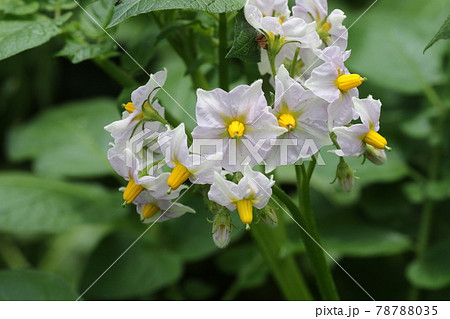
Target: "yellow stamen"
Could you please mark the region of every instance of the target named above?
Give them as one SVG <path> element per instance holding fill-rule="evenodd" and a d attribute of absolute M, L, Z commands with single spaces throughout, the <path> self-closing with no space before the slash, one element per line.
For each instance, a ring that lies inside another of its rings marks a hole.
<path fill-rule="evenodd" d="M 132 112 L 136 110 L 136 109 L 133 103 L 132 102 L 128 102 L 125 106 L 125 110 L 129 113 L 134 113 Z M 143 114 L 142 112 L 138 114 L 134 119 L 139 120 L 143 119 Z"/>
<path fill-rule="evenodd" d="M 231 138 L 235 138 L 243 136 L 245 129 L 245 128 L 244 124 L 236 120 L 234 121 L 232 121 L 230 125 L 228 127 L 228 132 Z"/>
<path fill-rule="evenodd" d="M 364 140 L 364 142 L 378 149 L 383 149 L 387 147 L 387 140 L 381 135 L 377 132 L 373 130 L 371 130 L 365 135 Z"/>
<path fill-rule="evenodd" d="M 280 26 L 283 22 L 283 19 L 280 18 L 279 20 Z"/>
<path fill-rule="evenodd" d="M 146 219 L 151 217 L 155 215 L 160 209 L 157 205 L 151 204 L 149 203 L 145 205 L 142 211 L 142 217 Z"/>
<path fill-rule="evenodd" d="M 364 78 L 357 74 L 347 74 L 343 75 L 340 75 L 336 80 L 336 85 L 339 89 L 343 91 L 347 91 L 353 88 L 360 86 L 363 82 L 367 80 L 367 78 Z"/>
<path fill-rule="evenodd" d="M 123 198 L 126 202 L 128 204 L 135 200 L 138 195 L 144 190 L 144 187 L 135 183 L 134 179 L 130 179 L 125 190 L 123 194 Z"/>
<path fill-rule="evenodd" d="M 322 29 L 324 32 L 329 32 L 329 31 L 331 28 L 331 23 L 329 22 L 327 22 L 323 24 Z"/>
<path fill-rule="evenodd" d="M 251 223 L 253 219 L 253 208 L 252 203 L 250 200 L 246 199 L 242 199 L 242 200 L 237 201 L 236 206 L 237 204 L 237 209 L 241 220 L 242 222 L 243 223 L 247 225 Z"/>
<path fill-rule="evenodd" d="M 136 109 L 133 103 L 132 102 L 128 102 L 125 106 L 125 110 L 129 113 L 131 113 Z"/>
<path fill-rule="evenodd" d="M 184 182 L 189 178 L 190 174 L 187 168 L 180 164 L 177 164 L 169 177 L 167 183 L 171 190 L 175 190 Z"/>
<path fill-rule="evenodd" d="M 278 120 L 279 126 L 283 127 L 289 130 L 291 130 L 296 127 L 296 121 L 294 117 L 290 114 L 289 113 L 285 113 L 280 116 Z"/>

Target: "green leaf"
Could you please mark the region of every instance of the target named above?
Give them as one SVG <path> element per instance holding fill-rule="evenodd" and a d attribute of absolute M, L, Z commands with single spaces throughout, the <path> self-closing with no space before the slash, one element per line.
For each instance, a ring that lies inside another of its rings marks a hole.
<path fill-rule="evenodd" d="M 411 246 L 411 241 L 407 236 L 393 230 L 363 222 L 350 217 L 340 215 L 340 217 L 326 220 L 321 223 L 319 228 L 322 235 L 322 241 L 325 248 L 344 256 L 359 257 L 386 256 L 398 254 L 409 250 Z"/>
<path fill-rule="evenodd" d="M 57 26 L 56 21 L 47 18 L 43 18 L 35 21 L 0 21 L 0 60 L 5 59 L 9 57 L 31 48 L 36 47 L 45 43 L 62 31 Z"/>
<path fill-rule="evenodd" d="M 94 38 L 101 37 L 105 37 L 108 35 L 102 30 L 105 29 L 110 22 L 113 15 L 114 9 L 114 5 L 115 1 L 109 0 L 99 0 L 85 7 L 86 12 L 82 12 L 80 19 L 80 26 L 89 37 Z"/>
<path fill-rule="evenodd" d="M 345 159 L 351 168 L 356 171 L 355 175 L 361 179 L 355 180 L 355 188 L 348 193 L 341 190 L 337 182 L 331 183 L 334 179 L 336 174 L 336 168 L 339 161 L 339 157 L 327 151 L 333 147 L 326 147 L 321 149 L 320 153 L 325 165 L 318 164 L 311 179 L 311 187 L 327 196 L 329 199 L 337 204 L 346 205 L 357 202 L 361 189 L 371 184 L 393 182 L 399 180 L 408 175 L 408 168 L 396 150 L 395 145 L 393 145 L 393 151 L 387 153 L 387 162 L 383 165 L 379 166 L 367 161 L 362 165 L 363 157 L 350 157 Z M 294 184 L 296 180 L 293 166 L 283 166 L 276 169 L 277 181 L 284 182 L 288 182 Z"/>
<path fill-rule="evenodd" d="M 80 43 L 73 41 L 67 41 L 63 49 L 56 54 L 56 56 L 63 56 L 68 58 L 74 64 L 101 56 L 106 57 L 111 57 L 119 54 L 115 51 L 115 46 L 114 42 L 110 41 L 105 42 L 101 43 L 92 44 L 84 43 Z"/>
<path fill-rule="evenodd" d="M 51 237 L 46 244 L 46 249 L 41 258 L 38 267 L 40 269 L 63 277 L 72 288 L 77 289 L 89 256 L 105 236 L 114 229 L 111 224 L 90 224 L 73 227 L 69 230 Z"/>
<path fill-rule="evenodd" d="M 2 11 L 6 14 L 11 15 L 15 15 L 19 16 L 24 15 L 29 15 L 34 13 L 38 11 L 39 7 L 39 3 L 38 2 L 34 2 L 26 3 L 24 1 L 20 0 L 0 0 L 0 11 Z"/>
<path fill-rule="evenodd" d="M 66 282 L 59 277 L 51 274 L 35 270 L 8 270 L 0 272 L 0 300 L 5 301 L 49 301 L 76 300 L 78 296 L 75 292 L 70 289 Z"/>
<path fill-rule="evenodd" d="M 399 0 L 394 2 L 390 1 L 381 1 L 350 30 L 349 38 L 351 42 L 352 55 L 348 60 L 347 65 L 351 71 L 367 77 L 369 81 L 389 90 L 403 93 L 412 94 L 421 92 L 426 86 L 438 84 L 445 80 L 447 75 L 443 66 L 443 58 L 447 49 L 443 46 L 437 46 L 425 56 L 422 53 L 424 43 L 428 42 L 430 34 L 436 32 L 432 29 L 434 23 L 419 23 L 418 18 L 422 21 L 436 21 L 447 16 L 448 12 L 443 1 L 431 1 L 428 6 L 423 6 L 423 0 Z"/>
<path fill-rule="evenodd" d="M 120 259 L 114 265 L 86 294 L 86 298 L 117 299 L 134 297 L 155 292 L 160 289 L 177 281 L 181 274 L 182 269 L 180 259 L 175 255 L 165 250 L 157 250 L 145 244 L 145 242 L 138 242 Z M 116 234 L 106 238 L 92 254 L 86 268 L 86 273 L 82 282 L 83 291 L 91 285 L 134 241 L 136 237 Z"/>
<path fill-rule="evenodd" d="M 442 39 L 445 40 L 450 38 L 450 15 L 449 15 L 444 23 L 439 30 L 435 35 L 433 38 L 427 45 L 423 51 L 424 54 L 425 52 L 425 51 L 437 42 L 437 41 Z"/>
<path fill-rule="evenodd" d="M 431 245 L 425 252 L 423 258 L 422 258 L 411 263 L 407 270 L 407 277 L 413 284 L 421 288 L 430 289 L 440 289 L 450 285 L 450 254 L 448 253 L 450 245 L 450 239 L 445 240 Z"/>
<path fill-rule="evenodd" d="M 104 126 L 119 119 L 115 102 L 107 99 L 95 99 L 75 102 L 55 108 L 43 113 L 29 124 L 16 127 L 10 132 L 8 143 L 8 153 L 12 161 L 19 161 L 27 159 L 34 159 L 33 167 L 36 172 L 43 175 L 56 177 L 67 176 L 102 176 L 113 173 L 106 156 L 111 138 L 108 133 L 104 130 Z"/>
<path fill-rule="evenodd" d="M 179 9 L 190 9 L 198 11 L 205 11 L 211 13 L 218 13 L 234 11 L 243 8 L 246 0 L 198 0 L 194 1 L 172 0 L 122 0 L 121 3 L 116 6 L 112 20 L 108 27 L 114 26 L 120 23 L 126 19 L 133 16 L 158 10 Z"/>
<path fill-rule="evenodd" d="M 76 2 L 72 0 L 40 0 L 41 4 L 41 7 L 47 11 L 55 11 L 58 7 L 62 10 L 68 10 L 76 8 L 77 6 Z"/>
<path fill-rule="evenodd" d="M 260 62 L 261 55 L 260 48 L 255 40 L 258 35 L 258 31 L 248 24 L 245 18 L 243 10 L 242 10 L 237 14 L 236 19 L 234 39 L 233 45 L 226 57 L 229 58 L 237 58 L 242 60 L 246 62 L 251 62 L 256 63 Z"/>
<path fill-rule="evenodd" d="M 0 177 L 0 230 L 13 233 L 24 233 L 35 232 L 56 233 L 70 228 L 76 225 L 102 222 L 112 220 L 122 215 L 124 211 L 121 206 L 121 196 L 117 193 L 112 193 L 97 185 L 81 183 L 71 183 L 45 178 L 40 178 L 28 173 L 2 173 Z"/>

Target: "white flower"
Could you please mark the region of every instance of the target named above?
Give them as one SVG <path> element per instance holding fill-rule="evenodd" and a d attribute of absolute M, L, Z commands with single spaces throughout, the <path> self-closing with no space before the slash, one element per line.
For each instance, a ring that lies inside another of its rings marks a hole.
<path fill-rule="evenodd" d="M 324 63 L 312 71 L 311 77 L 304 83 L 314 94 L 330 103 L 328 110 L 328 125 L 330 130 L 335 126 L 348 124 L 351 120 L 357 118 L 353 109 L 351 99 L 358 96 L 358 92 L 357 87 L 363 83 L 366 79 L 357 74 L 350 74 L 344 65 L 344 61 L 350 56 L 350 51 L 343 52 L 336 46 L 325 48 L 323 51 L 317 50 L 316 54 Z"/>
<path fill-rule="evenodd" d="M 387 140 L 378 133 L 379 127 L 379 120 L 381 108 L 381 102 L 378 100 L 374 100 L 370 94 L 368 98 L 364 99 L 353 98 L 354 108 L 361 118 L 362 124 L 356 124 L 349 127 L 335 127 L 333 130 L 337 137 L 337 141 L 341 149 L 333 152 L 340 156 L 358 156 L 364 153 L 366 149 L 366 144 L 372 145 L 374 148 L 382 150 L 385 149 L 390 149 L 387 145 Z"/>
<path fill-rule="evenodd" d="M 238 184 L 228 181 L 218 173 L 215 173 L 214 182 L 212 185 L 208 194 L 209 199 L 227 208 L 231 211 L 235 210 L 237 208 L 241 221 L 247 225 L 251 223 L 253 219 L 253 207 L 260 209 L 264 208 L 268 202 L 272 194 L 273 180 L 268 178 L 262 173 L 253 171 L 250 167 L 246 166 L 244 170 L 244 175 Z"/>
<path fill-rule="evenodd" d="M 162 222 L 170 219 L 179 217 L 186 213 L 195 213 L 195 210 L 189 207 L 176 202 L 173 202 L 169 200 L 159 199 L 154 198 L 148 190 L 144 190 L 133 202 L 137 207 L 137 213 L 141 216 L 141 220 L 145 223 Z"/>
<path fill-rule="evenodd" d="M 221 153 L 217 153 L 208 157 L 202 156 L 198 154 L 190 154 L 188 149 L 184 123 L 183 123 L 173 130 L 168 127 L 167 131 L 160 134 L 158 140 L 161 150 L 165 157 L 165 160 L 168 166 L 174 168 L 168 180 L 168 186 L 175 191 L 182 183 L 188 179 L 193 183 L 201 184 L 212 183 L 214 176 L 214 172 L 218 172 L 221 170 L 220 161 L 222 155 Z"/>
<path fill-rule="evenodd" d="M 128 182 L 127 186 L 124 190 L 123 198 L 127 203 L 131 203 L 145 188 L 154 198 L 168 199 L 175 198 L 179 195 L 179 191 L 167 195 L 169 188 L 166 183 L 171 173 L 165 173 L 161 174 L 157 163 L 148 163 L 141 158 L 140 161 L 137 157 L 131 150 L 127 148 L 120 152 L 115 147 L 108 149 L 108 159 L 114 170 Z M 151 171 L 153 175 L 148 175 L 149 171 Z M 156 164 L 153 166 L 150 164 Z"/>
<path fill-rule="evenodd" d="M 276 118 L 270 112 L 261 87 L 263 80 L 258 80 L 250 86 L 244 85 L 238 86 L 228 93 L 220 89 L 210 91 L 198 90 L 197 97 L 196 116 L 198 125 L 192 132 L 194 139 L 214 139 L 222 141 L 220 150 L 223 154 L 222 165 L 225 169 L 234 172 L 243 169 L 243 165 L 248 164 L 252 166 L 262 162 L 270 148 L 269 140 L 285 132 L 283 128 L 279 127 Z"/>
<path fill-rule="evenodd" d="M 105 126 L 105 130 L 111 133 L 111 135 L 114 139 L 116 144 L 120 145 L 124 145 L 124 142 L 131 138 L 133 133 L 136 134 L 137 132 L 145 129 L 156 132 L 160 131 L 164 128 L 160 121 L 144 121 L 143 106 L 146 101 L 150 102 L 152 108 L 164 119 L 164 110 L 157 100 L 154 100 L 155 95 L 164 84 L 166 79 L 167 72 L 164 68 L 164 70 L 151 75 L 149 81 L 144 85 L 133 91 L 131 95 L 131 102 L 127 103 L 125 107 L 126 110 L 122 113 L 122 119 Z M 140 123 L 143 126 L 136 128 Z"/>
<path fill-rule="evenodd" d="M 296 5 L 292 9 L 294 17 L 298 17 L 303 19 L 307 22 L 316 21 L 318 26 L 318 32 L 321 38 L 326 44 L 328 46 L 338 46 L 341 50 L 345 50 L 347 46 L 348 32 L 345 26 L 341 24 L 346 17 L 343 11 L 337 9 L 333 10 L 328 16 L 328 9 L 327 0 L 296 0 Z"/>
<path fill-rule="evenodd" d="M 320 44 L 320 39 L 316 31 L 316 22 L 306 23 L 303 19 L 291 17 L 287 4 L 287 0 L 282 1 L 262 0 L 249 0 L 244 8 L 245 17 L 249 24 L 261 32 L 266 36 L 270 46 L 270 41 L 273 41 L 275 37 L 279 37 L 281 42 L 294 41 L 298 41 L 300 46 L 304 47 L 317 48 Z"/>
<path fill-rule="evenodd" d="M 279 70 L 275 82 L 275 107 L 272 112 L 278 120 L 279 126 L 285 128 L 285 133 L 278 137 L 278 142 L 271 151 L 266 161 L 266 172 L 271 172 L 277 165 L 287 165 L 295 163 L 300 158 L 306 158 L 311 156 L 317 152 L 320 148 L 331 143 L 326 123 L 327 119 L 327 102 L 317 97 L 310 91 L 305 89 L 290 76 L 283 64 Z"/>

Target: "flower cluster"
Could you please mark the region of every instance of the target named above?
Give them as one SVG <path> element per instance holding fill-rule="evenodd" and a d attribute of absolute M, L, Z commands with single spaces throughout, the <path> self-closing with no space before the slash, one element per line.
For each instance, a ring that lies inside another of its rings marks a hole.
<path fill-rule="evenodd" d="M 341 10 L 328 11 L 326 0 L 298 0 L 290 12 L 287 0 L 249 0 L 244 9 L 246 20 L 261 34 L 255 39 L 261 47 L 260 73 L 270 73 L 274 100 L 272 107 L 268 102 L 262 88 L 262 79 L 248 85 L 240 85 L 228 92 L 221 89 L 197 90 L 196 118 L 198 126 L 189 135 L 183 123 L 174 127 L 164 119 L 164 109 L 155 97 L 164 84 L 167 71 L 161 71 L 151 76 L 147 84 L 136 89 L 131 96 L 131 102 L 127 103 L 121 119 L 105 127 L 115 140 L 107 154 L 112 166 L 128 183 L 123 193 L 125 203 L 134 203 L 143 222 L 162 221 L 195 211 L 177 202 L 181 192 L 188 187 L 185 183 L 202 184 L 198 187 L 206 196 L 207 206 L 215 215 L 213 222 L 213 238 L 217 246 L 224 247 L 228 244 L 233 226 L 230 213 L 236 209 L 240 219 L 247 229 L 252 222 L 261 220 L 270 226 L 276 225 L 277 219 L 274 211 L 268 204 L 272 194 L 273 178 L 265 176 L 278 166 L 292 164 L 315 155 L 323 146 L 335 144 L 336 148 L 333 152 L 341 158 L 336 175 L 340 184 L 348 190 L 353 183 L 353 172 L 345 162 L 344 157 L 363 155 L 374 163 L 381 164 L 387 159 L 383 150 L 388 149 L 386 140 L 378 133 L 381 103 L 371 97 L 358 99 L 358 88 L 366 79 L 357 74 L 351 74 L 343 63 L 351 56 L 347 48 L 347 29 L 341 24 L 346 17 Z M 256 165 L 263 165 L 266 175 L 257 169 Z"/>

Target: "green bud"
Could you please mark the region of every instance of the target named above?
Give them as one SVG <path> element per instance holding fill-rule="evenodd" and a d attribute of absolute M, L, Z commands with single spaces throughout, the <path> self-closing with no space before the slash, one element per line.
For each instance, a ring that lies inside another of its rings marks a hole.
<path fill-rule="evenodd" d="M 213 241 L 217 247 L 221 248 L 225 248 L 229 243 L 231 239 L 231 234 L 232 228 L 231 217 L 228 210 L 222 208 L 216 215 L 213 221 L 212 232 Z"/>
<path fill-rule="evenodd" d="M 163 123 L 165 125 L 169 123 L 153 108 L 151 104 L 146 101 L 143 106 L 142 109 L 144 116 L 144 120 L 149 121 L 155 121 Z"/>
<path fill-rule="evenodd" d="M 351 168 L 345 161 L 341 156 L 336 172 L 336 178 L 338 181 L 340 186 L 344 191 L 349 192 L 351 191 L 354 185 L 354 172 Z"/>
<path fill-rule="evenodd" d="M 364 154 L 365 157 L 373 163 L 377 165 L 381 165 L 385 163 L 387 159 L 386 154 L 384 149 L 378 149 L 368 144 L 366 144 L 366 150 Z"/>
<path fill-rule="evenodd" d="M 278 219 L 274 209 L 269 205 L 266 205 L 263 209 L 259 211 L 260 213 L 259 218 L 268 226 L 272 228 L 276 227 L 278 223 Z"/>

